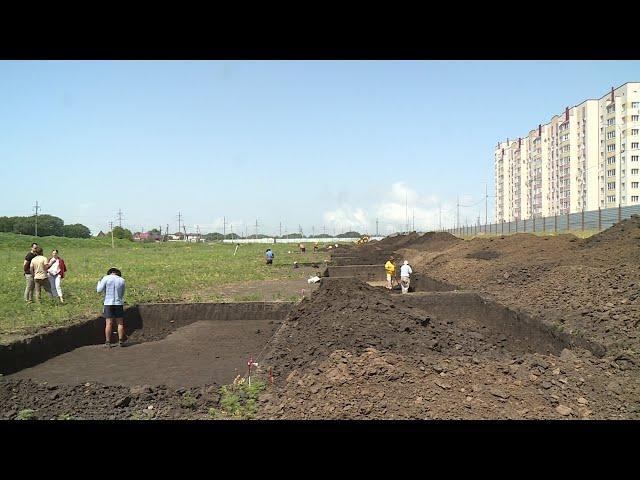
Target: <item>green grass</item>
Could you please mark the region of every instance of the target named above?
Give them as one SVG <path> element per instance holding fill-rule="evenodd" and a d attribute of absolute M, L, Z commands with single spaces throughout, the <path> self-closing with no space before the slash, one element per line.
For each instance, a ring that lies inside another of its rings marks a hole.
<path fill-rule="evenodd" d="M 224 284 L 255 280 L 294 278 L 299 274 L 291 267 L 294 261 L 322 261 L 329 258 L 329 253 L 298 253 L 295 244 L 242 244 L 234 257 L 235 244 L 210 243 L 206 244 L 188 244 L 177 242 L 140 244 L 123 240 L 116 240 L 116 247 L 111 249 L 111 238 L 93 239 L 73 239 L 57 237 L 35 238 L 27 236 L 0 232 L 0 259 L 5 267 L 0 270 L 0 341 L 8 339 L 9 334 L 20 334 L 32 332 L 39 327 L 64 324 L 68 322 L 101 314 L 103 295 L 96 292 L 96 284 L 111 266 L 121 269 L 126 282 L 125 302 L 129 305 L 146 302 L 213 301 L 221 300 L 215 288 Z M 59 304 L 43 292 L 41 304 L 26 304 L 23 299 L 25 284 L 22 268 L 24 258 L 33 240 L 41 244 L 48 259 L 53 248 L 58 249 L 69 270 L 62 282 L 65 304 Z M 265 265 L 264 251 L 270 247 L 275 254 L 274 265 Z"/>
<path fill-rule="evenodd" d="M 209 416 L 213 419 L 250 419 L 254 417 L 258 410 L 258 404 L 257 400 L 260 394 L 266 387 L 266 383 L 256 378 L 252 380 L 251 385 L 246 381 L 222 386 L 219 392 L 221 394 L 219 408 L 213 408 L 209 409 Z"/>

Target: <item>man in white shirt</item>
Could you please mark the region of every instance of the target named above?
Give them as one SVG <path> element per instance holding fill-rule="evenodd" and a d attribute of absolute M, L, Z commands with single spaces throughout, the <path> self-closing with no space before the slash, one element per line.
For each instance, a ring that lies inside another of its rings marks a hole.
<path fill-rule="evenodd" d="M 409 289 L 410 281 L 410 277 L 412 270 L 407 260 L 406 259 L 400 269 L 401 279 L 402 294 L 408 293 Z"/>

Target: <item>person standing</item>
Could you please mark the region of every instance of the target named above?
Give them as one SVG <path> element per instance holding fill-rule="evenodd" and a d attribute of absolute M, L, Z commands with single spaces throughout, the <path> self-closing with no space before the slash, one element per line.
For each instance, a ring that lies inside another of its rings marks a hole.
<path fill-rule="evenodd" d="M 273 263 L 274 253 L 270 248 L 266 250 L 265 255 L 266 259 L 266 263 L 267 265 L 271 265 Z"/>
<path fill-rule="evenodd" d="M 48 260 L 43 254 L 43 250 L 39 245 L 35 249 L 36 256 L 31 260 L 30 266 L 30 270 L 34 280 L 34 295 L 36 303 L 40 303 L 41 288 L 51 295 L 52 295 L 50 283 L 48 279 L 48 275 L 47 271 L 48 265 Z"/>
<path fill-rule="evenodd" d="M 407 260 L 405 260 L 403 265 L 402 265 L 400 270 L 402 294 L 408 293 L 409 289 L 410 281 L 410 275 L 412 274 L 412 270 Z"/>
<path fill-rule="evenodd" d="M 65 263 L 61 257 L 59 257 L 59 253 L 57 249 L 52 250 L 52 256 L 48 263 L 48 267 L 47 271 L 49 275 L 49 280 L 53 297 L 59 297 L 60 303 L 64 303 L 63 294 L 61 287 L 61 282 L 64 277 L 66 271 L 67 271 Z"/>
<path fill-rule="evenodd" d="M 300 243 L 299 245 L 300 251 L 303 255 L 305 253 L 306 249 L 305 245 L 303 244 L 305 243 Z"/>
<path fill-rule="evenodd" d="M 119 346 L 124 347 L 126 340 L 124 326 L 124 308 L 125 280 L 122 278 L 120 269 L 115 268 L 110 268 L 107 273 L 97 284 L 97 293 L 105 292 L 104 303 L 105 331 L 105 347 L 111 347 L 111 337 L 113 325 L 113 319 L 117 320 L 118 340 Z"/>
<path fill-rule="evenodd" d="M 23 270 L 26 283 L 26 286 L 24 294 L 24 299 L 26 303 L 31 303 L 33 299 L 34 285 L 34 281 L 33 276 L 31 272 L 30 267 L 32 259 L 36 257 L 35 249 L 39 245 L 36 243 L 32 243 L 30 250 L 25 257 L 23 265 Z"/>
<path fill-rule="evenodd" d="M 386 277 L 387 281 L 387 286 L 386 288 L 391 290 L 392 288 L 392 278 L 394 277 L 395 273 L 395 267 L 394 258 L 392 255 L 385 264 Z"/>

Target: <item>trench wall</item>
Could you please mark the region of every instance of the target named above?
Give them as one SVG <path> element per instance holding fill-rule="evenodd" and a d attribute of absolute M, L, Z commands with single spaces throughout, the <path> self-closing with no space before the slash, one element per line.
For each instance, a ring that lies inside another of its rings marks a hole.
<path fill-rule="evenodd" d="M 158 304 L 141 304 L 125 309 L 124 317 L 126 335 L 134 335 L 143 341 L 145 336 L 169 333 L 179 327 L 201 320 L 284 320 L 294 303 L 284 302 L 239 302 L 234 303 Z M 45 361 L 51 358 L 83 346 L 99 344 L 104 343 L 104 317 L 100 316 L 67 326 L 60 327 L 23 339 L 17 340 L 6 345 L 0 345 L 0 374 L 10 374 Z"/>

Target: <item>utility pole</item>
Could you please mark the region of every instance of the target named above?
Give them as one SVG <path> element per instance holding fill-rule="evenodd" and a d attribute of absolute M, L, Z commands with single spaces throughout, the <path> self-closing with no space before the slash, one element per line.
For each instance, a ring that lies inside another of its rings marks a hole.
<path fill-rule="evenodd" d="M 169 224 L 167 224 L 166 227 L 165 236 L 168 236 L 169 234 Z"/>
<path fill-rule="evenodd" d="M 230 235 L 232 240 L 233 238 L 233 226 L 234 225 L 230 224 L 230 230 L 231 234 Z"/>
<path fill-rule="evenodd" d="M 442 228 L 441 221 L 442 216 L 441 215 L 442 209 L 440 204 L 439 207 L 439 230 L 443 229 Z"/>
<path fill-rule="evenodd" d="M 178 232 L 181 232 L 181 223 L 182 219 L 181 212 L 179 212 L 177 217 L 178 221 Z"/>
<path fill-rule="evenodd" d="M 459 199 L 459 195 L 457 198 L 457 209 L 456 224 L 456 228 L 459 228 L 460 226 L 459 210 L 460 204 Z"/>
<path fill-rule="evenodd" d="M 487 225 L 488 221 L 488 183 L 485 183 L 485 226 Z"/>
<path fill-rule="evenodd" d="M 415 209 L 413 209 L 412 216 L 412 231 L 415 231 Z"/>
<path fill-rule="evenodd" d="M 255 237 L 257 240 L 258 236 L 258 219 L 256 219 L 255 226 Z"/>
<path fill-rule="evenodd" d="M 303 236 L 303 231 L 301 226 L 299 223 L 299 230 L 300 238 L 304 237 Z"/>
<path fill-rule="evenodd" d="M 376 218 L 376 237 L 379 236 L 378 230 L 379 222 L 378 218 Z"/>
<path fill-rule="evenodd" d="M 112 248 L 114 248 L 114 242 L 113 225 L 113 221 L 110 221 L 109 224 L 111 232 Z"/>
<path fill-rule="evenodd" d="M 38 212 L 40 208 L 38 204 L 38 201 L 36 201 L 36 203 L 34 207 L 35 211 L 35 235 L 37 238 L 38 234 Z"/>
<path fill-rule="evenodd" d="M 315 237 L 315 226 L 312 226 L 312 237 L 316 238 Z"/>
<path fill-rule="evenodd" d="M 279 236 L 281 239 L 282 235 L 282 222 L 280 222 L 279 225 Z"/>
<path fill-rule="evenodd" d="M 122 228 L 122 213 L 121 209 L 119 209 L 118 214 L 118 219 L 119 227 Z"/>
<path fill-rule="evenodd" d="M 223 239 L 225 238 L 226 234 L 226 218 L 227 217 L 223 216 Z"/>
<path fill-rule="evenodd" d="M 407 201 L 408 195 L 407 197 L 407 192 L 405 189 L 405 231 L 408 231 L 409 226 L 408 223 L 408 199 Z"/>

